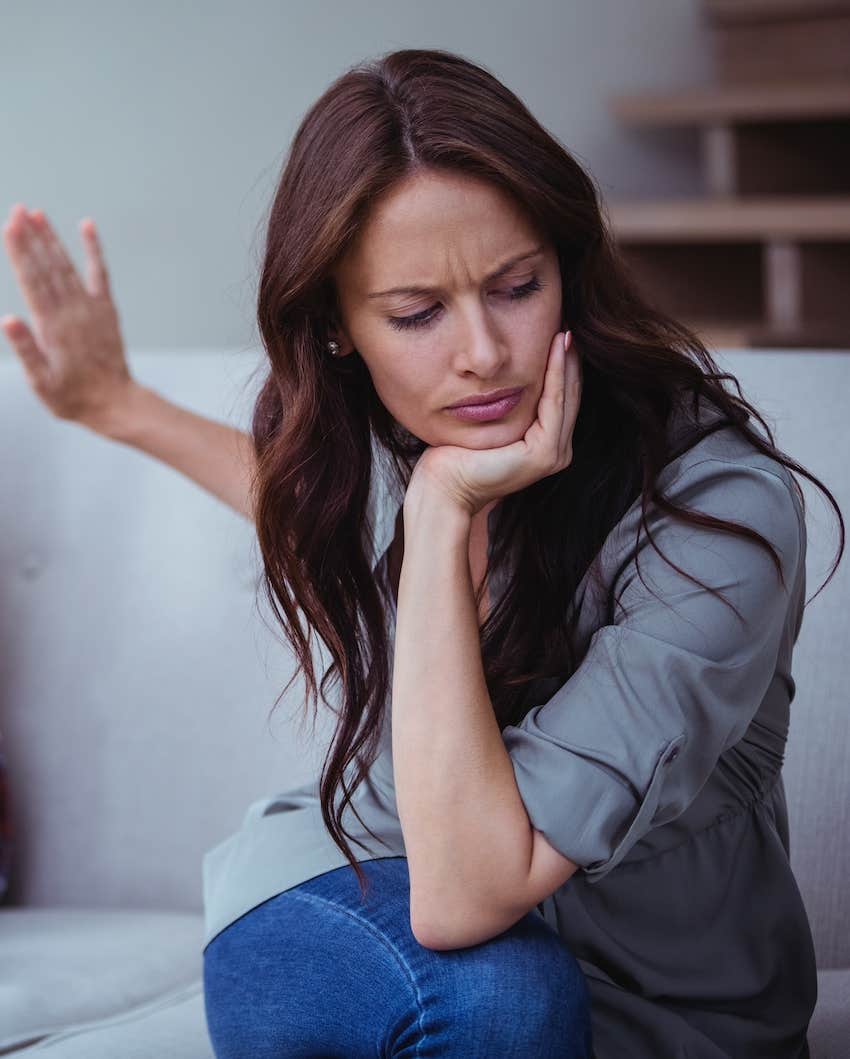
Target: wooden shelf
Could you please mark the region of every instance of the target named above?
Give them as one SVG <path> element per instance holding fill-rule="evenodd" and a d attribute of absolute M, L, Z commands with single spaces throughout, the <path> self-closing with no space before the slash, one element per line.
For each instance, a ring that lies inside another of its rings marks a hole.
<path fill-rule="evenodd" d="M 662 201 L 650 200 L 606 203 L 612 231 L 618 242 L 743 242 L 781 239 L 850 242 L 850 195 L 837 195 L 832 197 L 764 196 L 717 198 L 700 197 Z"/>
<path fill-rule="evenodd" d="M 622 122 L 637 126 L 677 126 L 697 130 L 703 187 L 692 196 L 666 200 L 606 201 L 602 211 L 624 264 L 648 304 L 688 324 L 708 346 L 850 349 L 850 106 L 850 0 L 702 0 L 710 26 L 718 84 L 685 86 L 675 91 L 613 95 L 608 108 Z"/>
<path fill-rule="evenodd" d="M 710 20 L 720 23 L 738 23 L 791 20 L 830 17 L 850 12 L 850 0 L 704 0 L 703 7 Z"/>
<path fill-rule="evenodd" d="M 814 82 L 831 77 L 848 77 L 850 73 L 850 2 L 811 0 L 807 3 L 775 0 L 703 0 L 709 21 L 715 70 L 719 81 L 727 83 L 765 83 L 804 79 Z"/>
<path fill-rule="evenodd" d="M 708 334 L 708 342 L 743 346 L 818 347 L 850 349 L 850 302 L 845 293 L 850 286 L 850 242 L 733 241 L 665 242 L 657 240 L 627 243 L 618 248 L 625 264 L 648 303 L 677 319 L 690 322 L 694 330 Z"/>
<path fill-rule="evenodd" d="M 683 323 L 697 333 L 701 340 L 709 349 L 736 348 L 768 348 L 774 350 L 789 349 L 850 349 L 850 326 L 842 327 L 830 322 L 811 322 L 800 328 L 773 328 L 756 319 L 735 324 L 725 321 L 698 319 L 682 319 Z"/>
<path fill-rule="evenodd" d="M 608 104 L 615 117 L 626 124 L 664 126 L 691 126 L 721 123 L 780 121 L 850 117 L 850 77 L 825 80 L 821 82 L 801 80 L 760 84 L 728 84 L 685 87 L 674 92 L 630 94 L 619 94 L 609 98 Z"/>

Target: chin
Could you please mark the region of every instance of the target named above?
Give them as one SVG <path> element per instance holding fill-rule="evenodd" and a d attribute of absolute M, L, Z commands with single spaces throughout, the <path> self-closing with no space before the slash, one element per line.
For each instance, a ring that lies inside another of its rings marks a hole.
<path fill-rule="evenodd" d="M 483 450 L 507 446 L 523 438 L 530 424 L 518 426 L 512 423 L 496 421 L 480 424 L 463 422 L 458 424 L 459 429 L 455 431 L 452 440 L 446 440 L 445 444 L 454 444 L 477 450 Z"/>

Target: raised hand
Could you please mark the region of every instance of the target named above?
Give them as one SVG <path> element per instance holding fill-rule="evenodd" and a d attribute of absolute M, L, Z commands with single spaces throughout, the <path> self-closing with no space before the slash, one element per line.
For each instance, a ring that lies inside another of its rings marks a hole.
<path fill-rule="evenodd" d="M 117 311 L 111 296 L 109 278 L 94 222 L 87 218 L 79 224 L 86 257 L 86 276 L 83 282 L 42 209 L 28 210 L 21 204 L 14 206 L 3 229 L 3 242 L 33 319 L 31 328 L 22 318 L 7 314 L 0 322 L 0 326 L 21 362 L 28 381 L 35 393 L 55 416 L 85 424 L 97 430 L 112 417 L 132 387 Z"/>

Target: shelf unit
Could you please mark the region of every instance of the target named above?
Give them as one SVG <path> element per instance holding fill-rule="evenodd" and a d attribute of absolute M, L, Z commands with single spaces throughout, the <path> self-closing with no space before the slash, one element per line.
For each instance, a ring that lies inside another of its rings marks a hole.
<path fill-rule="evenodd" d="M 659 306 L 695 329 L 708 343 L 759 346 L 850 348 L 850 116 L 850 0 L 704 0 L 719 52 L 722 80 L 716 84 L 685 87 L 675 92 L 614 96 L 608 103 L 617 120 L 632 126 L 695 128 L 701 148 L 702 187 L 690 198 L 607 202 L 611 230 L 644 293 Z M 798 50 L 817 25 L 816 35 L 846 36 L 848 47 L 834 63 L 827 54 L 815 77 L 817 54 L 808 54 L 811 70 L 800 59 L 795 75 L 763 76 L 771 61 L 778 66 L 791 41 Z M 742 33 L 764 53 L 746 79 Z"/>

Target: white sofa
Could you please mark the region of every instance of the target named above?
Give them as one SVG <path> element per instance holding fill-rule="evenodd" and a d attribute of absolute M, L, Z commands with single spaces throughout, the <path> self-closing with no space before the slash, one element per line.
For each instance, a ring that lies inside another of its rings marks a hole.
<path fill-rule="evenodd" d="M 261 565 L 249 522 L 152 457 L 51 417 L 28 388 L 15 358 L 0 360 L 0 727 L 4 733 L 17 841 L 11 890 L 0 910 L 0 1055 L 46 1051 L 51 1059 L 213 1059 L 205 1024 L 201 983 L 201 857 L 238 826 L 250 800 L 317 775 L 332 726 L 323 717 L 316 742 L 295 732 L 301 711 L 298 681 L 267 724 L 269 712 L 293 665 L 255 588 Z M 813 1059 L 850 1056 L 850 711 L 850 595 L 846 557 L 829 586 L 807 610 L 795 656 L 796 693 L 785 773 L 791 823 L 792 862 L 812 923 L 818 957 L 820 998 L 809 1036 Z M 718 355 L 767 414 L 780 446 L 823 479 L 850 515 L 850 435 L 846 413 L 850 358 L 842 353 L 740 351 Z M 256 353 L 211 352 L 131 354 L 131 366 L 141 381 L 189 408 L 245 427 L 259 381 Z M 821 584 L 837 546 L 836 522 L 821 496 L 802 478 L 809 505 L 808 597 Z"/>

